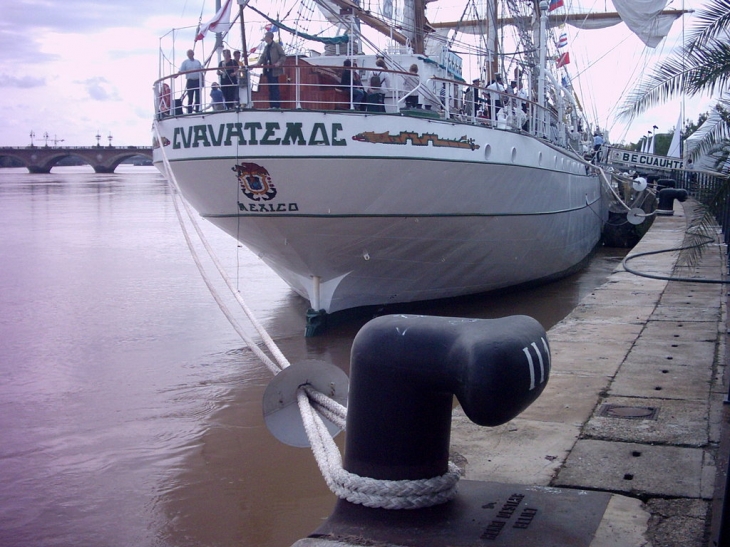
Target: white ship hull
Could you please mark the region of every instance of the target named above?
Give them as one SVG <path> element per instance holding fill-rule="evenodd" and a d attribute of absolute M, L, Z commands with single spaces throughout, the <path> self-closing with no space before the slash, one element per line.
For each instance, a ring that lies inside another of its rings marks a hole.
<path fill-rule="evenodd" d="M 330 313 L 359 306 L 419 301 L 473 294 L 552 277 L 568 272 L 586 258 L 599 241 L 606 208 L 599 180 L 571 153 L 529 135 L 450 120 L 341 111 L 224 111 L 165 119 L 157 122 L 163 146 L 155 148 L 155 163 L 161 170 L 166 159 L 184 196 L 200 214 L 250 248 L 298 293 L 309 300 L 313 309 Z"/>

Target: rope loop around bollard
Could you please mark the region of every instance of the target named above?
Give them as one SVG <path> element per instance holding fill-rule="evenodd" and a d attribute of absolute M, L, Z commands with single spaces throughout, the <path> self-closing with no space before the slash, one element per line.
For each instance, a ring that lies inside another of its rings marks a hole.
<path fill-rule="evenodd" d="M 455 464 L 449 461 L 447 472 L 443 475 L 427 479 L 411 480 L 380 480 L 351 473 L 343 468 L 339 450 L 322 420 L 309 403 L 306 389 L 303 385 L 297 392 L 297 400 L 306 432 L 320 470 L 330 490 L 338 497 L 352 503 L 372 508 L 397 509 L 418 509 L 442 504 L 454 498 L 457 492 L 457 486 L 462 473 Z"/>
<path fill-rule="evenodd" d="M 373 508 L 398 509 L 418 509 L 441 504 L 450 501 L 456 495 L 458 482 L 461 476 L 461 472 L 455 464 L 449 461 L 449 470 L 443 475 L 427 479 L 413 480 L 381 480 L 360 476 L 341 469 L 335 475 L 334 479 L 336 486 L 335 494 L 339 497 L 353 503 Z"/>

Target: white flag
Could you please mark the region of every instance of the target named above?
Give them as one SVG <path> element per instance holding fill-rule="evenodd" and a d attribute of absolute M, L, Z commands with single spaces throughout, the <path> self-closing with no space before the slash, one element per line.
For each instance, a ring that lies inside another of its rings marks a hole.
<path fill-rule="evenodd" d="M 681 157 L 680 145 L 682 122 L 682 114 L 680 108 L 680 113 L 675 130 L 667 155 L 669 157 Z"/>
<path fill-rule="evenodd" d="M 194 41 L 202 40 L 209 30 L 215 33 L 227 32 L 230 28 L 230 16 L 232 0 L 226 0 L 220 9 L 215 15 L 212 20 L 201 27 Z"/>

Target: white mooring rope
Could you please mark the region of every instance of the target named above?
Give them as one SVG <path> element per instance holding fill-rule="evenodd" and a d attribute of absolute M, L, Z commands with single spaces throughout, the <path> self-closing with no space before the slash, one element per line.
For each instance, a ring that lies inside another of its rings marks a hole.
<path fill-rule="evenodd" d="M 305 429 L 321 472 L 328 486 L 337 496 L 350 502 L 374 508 L 397 509 L 416 509 L 443 503 L 453 498 L 456 493 L 456 487 L 460 477 L 460 471 L 453 463 L 449 462 L 449 470 L 444 475 L 428 479 L 414 480 L 379 480 L 350 473 L 343 468 L 340 454 L 324 423 L 313 409 L 305 388 L 300 388 L 297 393 L 297 400 Z"/>
<path fill-rule="evenodd" d="M 350 502 L 374 508 L 399 509 L 416 509 L 440 504 L 450 500 L 456 495 L 456 488 L 462 472 L 450 461 L 446 474 L 440 476 L 422 480 L 379 480 L 350 473 L 343 468 L 340 452 L 319 414 L 328 419 L 341 429 L 345 429 L 347 408 L 309 386 L 301 386 L 297 392 L 297 401 L 306 433 L 319 468 L 330 490 L 337 496 Z M 205 283 L 222 312 L 245 343 L 275 376 L 290 364 L 271 337 L 255 316 L 229 278 L 201 230 L 194 214 L 181 193 L 164 148 L 157 120 L 153 125 L 159 149 L 161 153 L 167 181 L 171 185 L 173 201 L 177 217 L 185 239 L 194 261 Z M 273 362 L 243 330 L 218 293 L 207 274 L 194 247 L 178 205 L 178 199 L 183 203 L 186 213 L 206 251 L 229 289 L 277 362 Z"/>

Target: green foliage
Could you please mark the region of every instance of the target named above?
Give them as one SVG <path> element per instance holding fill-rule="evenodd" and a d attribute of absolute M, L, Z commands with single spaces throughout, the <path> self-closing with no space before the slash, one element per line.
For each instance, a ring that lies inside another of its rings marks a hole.
<path fill-rule="evenodd" d="M 683 95 L 690 97 L 701 94 L 712 94 L 719 91 L 721 97 L 718 102 L 721 108 L 725 107 L 722 95 L 728 91 L 730 82 L 730 47 L 727 37 L 730 32 L 730 0 L 708 0 L 705 6 L 695 13 L 697 24 L 690 30 L 685 46 L 673 52 L 661 63 L 630 92 L 620 112 L 621 116 L 631 119 L 652 107 Z M 724 109 L 720 117 L 714 116 L 712 126 L 706 131 L 694 154 L 705 153 L 711 148 L 723 144 L 730 132 L 730 117 L 723 115 Z M 700 116 L 699 124 L 689 124 L 683 133 L 685 138 L 695 132 L 702 123 L 708 119 L 708 115 Z"/>
<path fill-rule="evenodd" d="M 693 122 L 689 119 L 685 120 L 684 129 L 682 132 L 682 138 L 685 139 L 694 133 L 707 120 L 709 113 L 706 112 L 699 114 L 697 123 Z"/>

